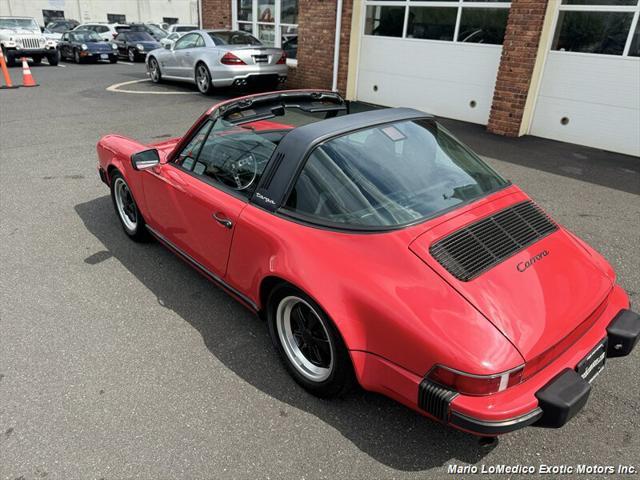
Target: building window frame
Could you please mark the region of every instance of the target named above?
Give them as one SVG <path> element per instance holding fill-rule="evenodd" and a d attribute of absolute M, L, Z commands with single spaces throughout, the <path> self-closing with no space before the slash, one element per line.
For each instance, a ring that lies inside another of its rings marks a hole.
<path fill-rule="evenodd" d="M 281 14 L 282 0 L 272 0 L 275 7 L 274 18 L 274 22 L 261 22 L 258 18 L 258 0 L 252 0 L 252 12 L 250 21 L 238 20 L 238 0 L 232 0 L 232 25 L 235 30 L 240 30 L 242 25 L 251 27 L 250 33 L 260 40 L 259 31 L 260 27 L 274 27 L 274 47 L 278 48 L 282 48 L 282 33 L 284 29 L 294 28 L 298 30 L 298 24 L 287 23 L 281 22 Z M 295 67 L 297 64 L 297 59 L 293 59 L 287 58 L 287 65 Z"/>
<path fill-rule="evenodd" d="M 511 0 L 500 1 L 464 0 L 443 0 L 439 1 L 429 0 L 365 0 L 363 7 L 363 19 L 361 27 L 361 35 L 369 37 L 379 37 L 366 33 L 366 23 L 367 7 L 372 6 L 397 6 L 404 7 L 404 18 L 401 36 L 397 37 L 391 36 L 380 36 L 381 38 L 409 40 L 423 42 L 454 43 L 459 44 L 497 48 L 501 48 L 503 44 L 489 44 L 481 43 L 461 42 L 459 37 L 463 11 L 471 9 L 505 9 L 509 10 L 511 7 Z M 416 38 L 407 36 L 408 30 L 410 8 L 417 8 L 415 7 L 434 8 L 448 8 L 457 9 L 455 25 L 452 40 Z"/>
<path fill-rule="evenodd" d="M 634 59 L 639 57 L 629 55 L 629 53 L 640 18 L 640 0 L 637 0 L 636 5 L 608 5 L 604 4 L 600 5 L 584 4 L 566 4 L 562 0 L 556 9 L 552 30 L 553 34 L 549 48 L 551 52 L 574 55 L 606 56 L 606 57 Z M 553 49 L 557 35 L 559 35 L 560 19 L 562 12 L 572 12 L 570 11 L 585 12 L 598 12 L 609 13 L 613 12 L 624 13 L 634 13 L 623 49 L 622 55 L 605 53 L 589 52 L 578 52 Z"/>

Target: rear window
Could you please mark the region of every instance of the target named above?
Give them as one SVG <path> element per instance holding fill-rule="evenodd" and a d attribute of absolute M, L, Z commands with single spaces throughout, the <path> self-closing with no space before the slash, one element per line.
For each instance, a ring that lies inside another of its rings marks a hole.
<path fill-rule="evenodd" d="M 416 223 L 462 203 L 480 198 L 509 184 L 433 119 L 398 122 L 359 131 L 324 142 L 312 151 L 285 205 L 285 209 L 314 223 L 359 228 L 389 228 Z"/>
<path fill-rule="evenodd" d="M 260 41 L 248 33 L 239 31 L 221 31 L 217 32 L 207 32 L 216 45 L 262 45 Z"/>
<path fill-rule="evenodd" d="M 115 29 L 118 33 L 125 31 L 130 31 L 130 27 L 128 26 L 119 26 L 115 27 Z"/>
<path fill-rule="evenodd" d="M 180 27 L 175 27 L 174 30 L 176 32 L 184 32 L 191 31 L 197 29 L 197 27 L 193 26 L 178 26 Z"/>

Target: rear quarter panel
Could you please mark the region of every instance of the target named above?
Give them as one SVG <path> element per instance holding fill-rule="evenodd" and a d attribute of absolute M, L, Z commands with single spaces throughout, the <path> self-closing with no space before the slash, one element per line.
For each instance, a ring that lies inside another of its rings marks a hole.
<path fill-rule="evenodd" d="M 523 359 L 507 339 L 487 320 L 408 249 L 409 243 L 424 226 L 419 226 L 382 234 L 347 234 L 302 225 L 277 216 L 249 204 L 236 224 L 226 280 L 237 289 L 244 292 L 259 306 L 264 307 L 260 294 L 260 284 L 267 276 L 276 276 L 296 286 L 308 294 L 329 314 L 341 333 L 349 350 L 372 352 L 420 376 L 424 375 L 436 363 L 444 363 L 458 369 L 478 374 L 494 373 L 512 368 L 523 363 Z"/>

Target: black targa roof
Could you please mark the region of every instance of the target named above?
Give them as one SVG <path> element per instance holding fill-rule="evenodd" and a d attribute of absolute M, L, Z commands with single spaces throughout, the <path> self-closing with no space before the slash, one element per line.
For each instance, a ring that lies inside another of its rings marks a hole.
<path fill-rule="evenodd" d="M 277 210 L 286 199 L 288 193 L 303 166 L 310 151 L 318 144 L 333 137 L 340 136 L 350 132 L 392 122 L 422 118 L 432 118 L 432 116 L 418 110 L 407 108 L 389 108 L 348 115 L 322 120 L 293 129 L 283 137 L 271 158 L 252 197 L 251 202 L 271 211 Z"/>

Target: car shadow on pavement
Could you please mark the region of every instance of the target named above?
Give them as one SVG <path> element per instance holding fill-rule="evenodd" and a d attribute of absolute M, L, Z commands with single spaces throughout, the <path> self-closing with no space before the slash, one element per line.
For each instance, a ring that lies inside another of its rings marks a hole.
<path fill-rule="evenodd" d="M 102 261 L 116 259 L 134 276 L 155 295 L 160 305 L 173 311 L 200 333 L 208 350 L 223 364 L 245 381 L 266 394 L 297 409 L 310 413 L 337 430 L 363 452 L 387 466 L 401 471 L 420 471 L 441 466 L 451 461 L 476 463 L 489 453 L 494 446 L 481 446 L 476 438 L 438 424 L 383 396 L 358 390 L 342 399 L 327 401 L 316 398 L 307 393 L 290 378 L 282 366 L 271 344 L 265 322 L 250 312 L 158 243 L 135 244 L 126 237 L 115 216 L 110 197 L 104 196 L 76 206 L 75 210 L 88 230 L 103 244 L 106 250 L 89 255 L 85 260 L 86 268 L 93 268 Z M 287 408 L 283 406 L 279 415 L 287 416 Z"/>

